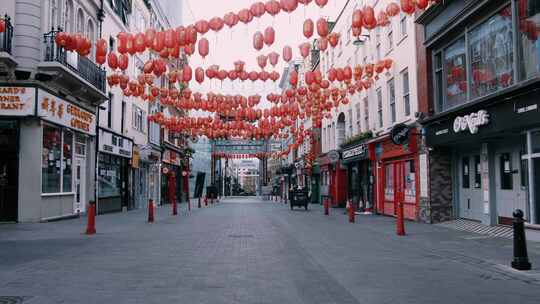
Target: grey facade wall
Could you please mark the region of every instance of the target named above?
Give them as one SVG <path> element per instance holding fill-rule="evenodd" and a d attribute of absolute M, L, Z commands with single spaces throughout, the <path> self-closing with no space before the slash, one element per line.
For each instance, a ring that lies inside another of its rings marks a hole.
<path fill-rule="evenodd" d="M 41 57 L 42 31 L 42 23 L 41 20 L 43 0 L 17 0 L 15 3 L 15 21 L 14 25 L 15 29 L 14 38 L 14 55 L 17 61 L 18 65 L 17 69 L 27 71 L 33 72 L 39 62 Z"/>
<path fill-rule="evenodd" d="M 18 222 L 24 222 L 39 221 L 41 218 L 41 163 L 42 139 L 42 128 L 39 120 L 22 120 L 20 126 L 20 137 L 19 141 L 20 145 L 19 154 L 19 192 L 18 197 L 19 201 L 18 212 Z"/>

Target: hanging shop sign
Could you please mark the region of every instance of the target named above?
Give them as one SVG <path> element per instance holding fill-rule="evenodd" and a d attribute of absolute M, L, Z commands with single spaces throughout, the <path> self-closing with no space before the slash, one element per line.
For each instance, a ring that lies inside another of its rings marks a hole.
<path fill-rule="evenodd" d="M 38 116 L 44 120 L 60 125 L 73 129 L 77 131 L 91 135 L 95 135 L 96 121 L 96 116 L 90 112 L 80 107 L 40 89 L 38 91 Z"/>
<path fill-rule="evenodd" d="M 489 113 L 485 110 L 480 110 L 480 111 L 463 116 L 459 116 L 454 119 L 453 128 L 455 133 L 463 132 L 468 130 L 472 134 L 478 133 L 479 127 L 487 125 L 489 122 Z"/>
<path fill-rule="evenodd" d="M 181 166 L 182 164 L 181 158 L 176 151 L 166 149 L 163 154 L 163 162 L 166 163 L 178 166 Z"/>
<path fill-rule="evenodd" d="M 362 158 L 367 157 L 367 152 L 368 150 L 366 145 L 363 144 L 358 146 L 347 149 L 342 151 L 342 156 L 344 160 L 351 158 L 356 157 Z"/>
<path fill-rule="evenodd" d="M 35 110 L 36 88 L 20 87 L 0 87 L 0 116 L 29 116 L 35 114 Z"/>
<path fill-rule="evenodd" d="M 327 156 L 329 160 L 330 163 L 336 163 L 338 162 L 340 158 L 340 154 L 339 151 L 335 150 L 331 150 L 333 151 L 328 152 Z"/>
<path fill-rule="evenodd" d="M 128 158 L 132 158 L 133 148 L 133 143 L 130 139 L 122 137 L 107 131 L 103 129 L 99 129 L 99 151 L 102 152 L 119 156 Z"/>
<path fill-rule="evenodd" d="M 410 127 L 404 124 L 396 124 L 392 129 L 390 135 L 392 142 L 396 145 L 403 145 L 407 143 L 409 139 L 410 135 Z"/>

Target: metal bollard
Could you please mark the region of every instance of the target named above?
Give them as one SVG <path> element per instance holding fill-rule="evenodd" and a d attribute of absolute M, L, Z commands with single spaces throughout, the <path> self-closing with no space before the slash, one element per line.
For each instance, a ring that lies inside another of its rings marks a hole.
<path fill-rule="evenodd" d="M 397 210 L 396 227 L 396 231 L 397 235 L 402 236 L 406 235 L 405 234 L 404 217 L 404 203 L 401 201 L 398 202 Z"/>
<path fill-rule="evenodd" d="M 513 212 L 514 219 L 513 222 L 513 242 L 514 247 L 513 252 L 514 256 L 511 264 L 512 268 L 519 270 L 530 270 L 532 265 L 529 261 L 528 257 L 526 239 L 523 216 L 524 215 L 522 210 L 518 209 Z"/>
<path fill-rule="evenodd" d="M 152 199 L 149 199 L 148 210 L 148 222 L 150 223 L 154 222 L 154 204 Z"/>
<path fill-rule="evenodd" d="M 205 206 L 208 206 L 208 198 L 209 197 L 205 196 L 204 201 Z"/>
<path fill-rule="evenodd" d="M 324 205 L 324 215 L 328 216 L 329 214 L 329 202 L 328 198 L 325 198 L 323 203 Z"/>
<path fill-rule="evenodd" d="M 87 219 L 87 227 L 85 233 L 85 234 L 90 235 L 92 235 L 96 233 L 95 223 L 96 205 L 95 201 L 90 201 L 88 206 Z"/>
<path fill-rule="evenodd" d="M 198 200 L 198 208 L 201 208 L 201 197 L 199 197 Z"/>
<path fill-rule="evenodd" d="M 349 203 L 348 216 L 349 214 L 349 223 L 355 223 L 355 207 L 351 200 Z"/>

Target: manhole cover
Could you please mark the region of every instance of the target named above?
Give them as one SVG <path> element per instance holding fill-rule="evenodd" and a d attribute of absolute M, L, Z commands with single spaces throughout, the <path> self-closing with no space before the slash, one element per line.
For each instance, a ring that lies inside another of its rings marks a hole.
<path fill-rule="evenodd" d="M 251 238 L 255 237 L 251 234 L 230 234 L 232 235 L 228 235 L 228 237 L 233 238 Z"/>
<path fill-rule="evenodd" d="M 26 300 L 30 298 L 29 297 L 13 296 L 0 296 L 0 304 L 17 304 L 22 303 Z"/>

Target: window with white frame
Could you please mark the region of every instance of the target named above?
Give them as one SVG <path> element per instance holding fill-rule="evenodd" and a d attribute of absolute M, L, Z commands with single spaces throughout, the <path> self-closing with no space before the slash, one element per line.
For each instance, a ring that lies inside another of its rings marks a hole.
<path fill-rule="evenodd" d="M 381 49 L 380 44 L 381 43 L 377 44 L 376 49 L 376 59 L 378 62 L 381 58 Z"/>
<path fill-rule="evenodd" d="M 73 22 L 75 18 L 74 17 L 74 8 L 73 1 L 71 0 L 67 0 L 65 4 L 65 6 L 63 18 L 63 30 L 66 32 L 73 32 Z"/>
<path fill-rule="evenodd" d="M 140 132 L 145 133 L 145 128 L 146 112 L 133 103 L 132 105 L 132 116 L 133 114 L 132 121 L 132 128 Z"/>
<path fill-rule="evenodd" d="M 42 172 L 41 176 L 42 188 L 42 193 L 46 194 L 55 193 L 68 193 L 72 192 L 73 136 L 73 132 L 53 125 L 45 124 L 43 126 L 42 151 Z"/>
<path fill-rule="evenodd" d="M 49 28 L 53 28 L 56 29 L 59 25 L 60 8 L 59 3 L 60 0 L 51 0 L 50 9 L 50 13 Z"/>
<path fill-rule="evenodd" d="M 79 8 L 77 14 L 77 29 L 76 29 L 78 33 L 85 33 L 84 25 L 85 23 L 85 19 L 83 11 L 81 8 Z"/>
<path fill-rule="evenodd" d="M 358 104 L 355 104 L 356 118 L 356 125 L 357 133 L 360 133 L 361 131 L 361 107 L 360 103 L 356 103 Z"/>
<path fill-rule="evenodd" d="M 405 116 L 409 116 L 411 111 L 410 106 L 410 98 L 409 77 L 408 70 L 407 68 L 401 72 L 402 84 L 403 92 L 403 96 L 404 108 Z"/>
<path fill-rule="evenodd" d="M 407 34 L 407 15 L 402 12 L 400 15 L 400 31 L 401 37 L 405 37 Z"/>
<path fill-rule="evenodd" d="M 392 79 L 388 81 L 388 95 L 390 107 L 391 121 L 392 123 L 396 122 L 396 113 L 395 94 L 395 88 L 394 79 Z"/>
<path fill-rule="evenodd" d="M 392 26 L 387 27 L 389 28 L 387 36 L 388 50 L 388 52 L 392 50 L 393 48 L 394 43 L 393 40 L 393 31 L 391 27 Z"/>
<path fill-rule="evenodd" d="M 369 110 L 368 97 L 366 96 L 363 101 L 364 103 L 364 131 L 366 131 L 366 132 L 370 129 L 369 124 Z"/>
<path fill-rule="evenodd" d="M 377 96 L 378 115 L 379 128 L 382 128 L 383 126 L 383 116 L 382 97 L 382 89 L 380 88 L 378 88 L 376 92 Z"/>

